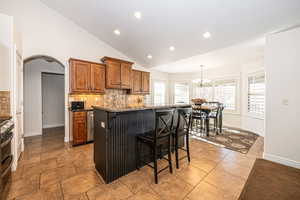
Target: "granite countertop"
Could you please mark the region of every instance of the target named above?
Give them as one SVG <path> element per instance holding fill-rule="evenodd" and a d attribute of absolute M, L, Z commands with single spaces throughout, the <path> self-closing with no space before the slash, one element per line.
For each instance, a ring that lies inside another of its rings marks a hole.
<path fill-rule="evenodd" d="M 178 105 L 173 104 L 167 105 L 167 104 L 165 105 L 153 105 L 135 106 L 117 107 L 113 107 L 95 106 L 91 106 L 95 109 L 101 110 L 109 112 L 127 112 L 132 111 L 149 110 L 161 109 L 174 108 L 187 107 L 191 107 L 191 105 L 189 104 L 176 104 Z"/>
<path fill-rule="evenodd" d="M 91 108 L 87 108 L 81 109 L 72 110 L 70 107 L 69 110 L 71 112 L 85 112 L 92 111 L 95 109 Z"/>

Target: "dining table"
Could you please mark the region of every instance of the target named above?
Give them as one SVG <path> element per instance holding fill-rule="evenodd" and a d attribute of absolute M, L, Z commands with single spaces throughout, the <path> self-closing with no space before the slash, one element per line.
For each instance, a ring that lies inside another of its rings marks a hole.
<path fill-rule="evenodd" d="M 207 137 L 209 137 L 209 117 L 208 117 L 211 112 L 216 111 L 218 110 L 218 106 L 206 105 L 193 105 L 192 107 L 193 111 L 198 110 L 196 111 L 204 112 L 206 115 L 207 116 L 203 119 L 205 119 L 206 133 Z M 221 111 L 219 117 L 218 121 L 219 119 L 219 125 L 218 123 L 220 132 L 221 134 L 222 130 L 222 113 Z"/>

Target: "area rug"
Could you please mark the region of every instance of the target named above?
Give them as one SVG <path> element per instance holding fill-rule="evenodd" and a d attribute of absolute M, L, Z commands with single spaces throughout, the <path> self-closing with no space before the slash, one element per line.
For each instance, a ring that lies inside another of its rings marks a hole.
<path fill-rule="evenodd" d="M 257 159 L 253 167 L 245 185 L 239 198 L 239 200 L 300 200 L 300 169 L 293 168 L 272 162 L 262 159 Z"/>
<path fill-rule="evenodd" d="M 245 154 L 247 153 L 255 142 L 258 137 L 258 135 L 254 133 L 246 131 L 239 130 L 228 128 L 224 128 L 221 133 L 217 134 L 213 131 L 210 131 L 210 133 L 209 137 L 207 137 L 205 131 L 201 131 L 197 130 L 197 131 L 192 130 L 191 133 L 193 138 L 210 143 L 216 145 L 235 151 Z"/>

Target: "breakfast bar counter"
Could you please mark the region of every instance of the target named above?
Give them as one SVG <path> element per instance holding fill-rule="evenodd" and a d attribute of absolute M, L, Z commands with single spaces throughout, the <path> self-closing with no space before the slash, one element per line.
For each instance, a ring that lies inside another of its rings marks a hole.
<path fill-rule="evenodd" d="M 132 107 L 104 107 L 94 106 L 94 157 L 95 167 L 106 183 L 109 183 L 135 170 L 136 168 L 136 136 L 155 129 L 155 111 L 159 110 L 175 108 L 174 121 L 177 119 L 176 114 L 176 109 L 181 108 L 192 107 L 189 105 L 144 105 L 146 106 Z M 145 148 L 142 148 L 142 154 L 146 155 L 150 153 L 146 146 Z M 181 142 L 183 144 L 183 137 Z"/>

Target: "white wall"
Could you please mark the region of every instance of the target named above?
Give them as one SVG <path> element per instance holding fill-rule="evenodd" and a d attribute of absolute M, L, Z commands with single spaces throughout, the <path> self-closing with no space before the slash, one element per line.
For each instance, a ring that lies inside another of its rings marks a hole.
<path fill-rule="evenodd" d="M 264 137 L 265 132 L 264 125 L 264 120 L 251 116 L 247 112 L 247 78 L 249 74 L 259 71 L 263 71 L 264 67 L 263 58 L 261 57 L 254 60 L 245 60 L 243 64 L 235 64 L 204 70 L 204 78 L 214 80 L 214 79 L 233 78 L 238 81 L 237 96 L 237 112 L 234 113 L 224 112 L 224 125 L 239 128 L 250 131 L 252 131 Z M 201 77 L 201 72 L 195 73 L 189 73 L 169 74 L 170 88 L 170 102 L 173 103 L 174 99 L 174 84 L 177 82 L 182 82 L 189 83 L 191 89 L 192 87 L 192 81 Z M 192 95 L 192 90 L 190 90 L 190 95 Z"/>
<path fill-rule="evenodd" d="M 68 72 L 69 74 L 68 59 L 71 57 L 98 62 L 103 56 L 107 56 L 130 60 L 127 56 L 113 48 L 89 33 L 85 30 L 55 11 L 46 6 L 38 0 L 28 0 L 24 1 L 14 0 L 1 0 L 0 9 L 0 13 L 7 14 L 13 16 L 17 27 L 21 33 L 23 44 L 23 51 L 24 59 L 34 55 L 45 55 L 53 57 L 59 60 L 66 66 L 65 71 L 65 116 L 66 124 L 69 124 L 68 105 L 68 97 L 69 87 Z M 65 137 L 65 141 L 69 141 L 69 131 L 68 126 L 65 126 L 66 135 Z M 136 64 L 134 68 L 139 69 L 143 69 L 140 65 Z"/>
<path fill-rule="evenodd" d="M 42 59 L 36 59 L 25 64 L 24 67 L 24 129 L 25 137 L 36 135 L 42 135 L 42 87 L 41 85 L 42 81 L 41 76 L 42 72 L 59 73 L 64 73 L 64 68 L 60 65 L 55 62 L 49 63 Z"/>
<path fill-rule="evenodd" d="M 64 75 L 42 73 L 42 114 L 43 112 L 42 119 L 42 127 L 44 128 L 48 128 L 64 126 Z"/>
<path fill-rule="evenodd" d="M 300 133 L 299 124 L 300 106 L 299 108 L 300 97 L 299 88 L 300 84 L 300 80 L 299 76 L 300 72 L 300 28 L 297 28 L 271 35 L 267 37 L 265 62 L 267 75 L 266 80 L 267 85 L 266 92 L 266 127 L 265 150 L 264 158 L 295 167 L 300 168 Z"/>
<path fill-rule="evenodd" d="M 13 36 L 12 38 L 13 30 L 12 28 L 13 22 L 12 18 L 6 15 L 0 14 L 0 91 L 9 91 L 10 89 L 11 77 L 10 73 L 11 69 L 10 70 L 11 62 L 11 54 L 12 42 Z"/>

